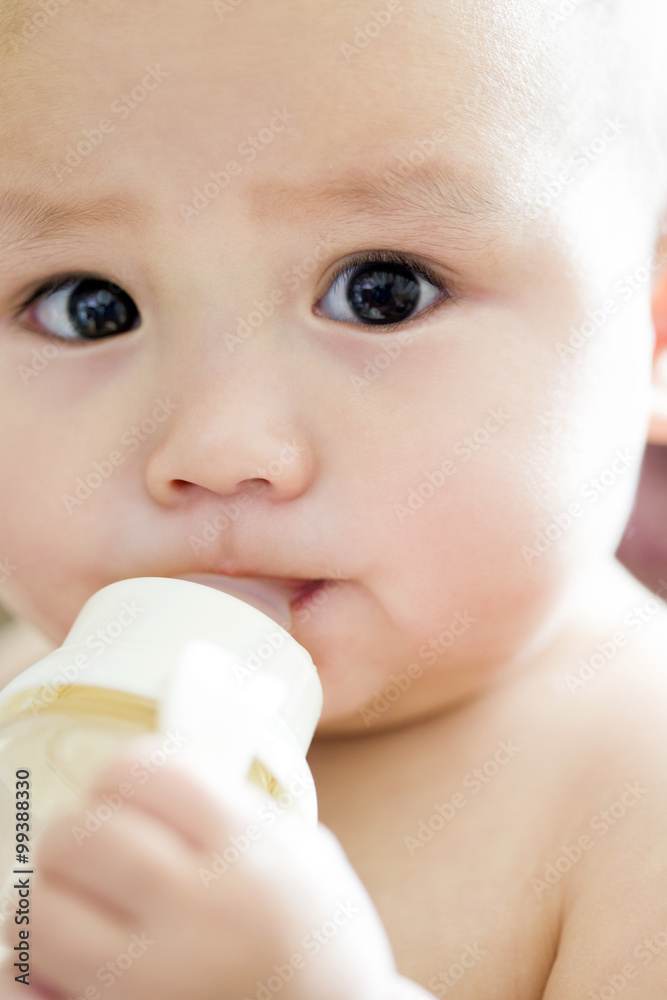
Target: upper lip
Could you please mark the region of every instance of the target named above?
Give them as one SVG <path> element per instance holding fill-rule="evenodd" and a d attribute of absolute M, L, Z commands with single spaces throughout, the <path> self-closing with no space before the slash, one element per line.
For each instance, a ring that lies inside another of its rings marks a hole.
<path fill-rule="evenodd" d="M 238 570 L 233 571 L 219 571 L 201 573 L 198 575 L 208 575 L 220 577 L 256 579 L 281 584 L 287 587 L 296 588 L 300 587 L 307 583 L 311 582 L 313 578 L 297 578 L 268 575 L 250 571 Z"/>
<path fill-rule="evenodd" d="M 263 581 L 279 585 L 293 592 L 290 598 L 302 589 L 322 579 L 318 577 L 292 577 L 272 576 L 237 568 L 232 570 L 218 571 L 195 570 L 178 576 L 214 577 L 223 580 L 227 578 L 241 578 L 251 580 Z"/>

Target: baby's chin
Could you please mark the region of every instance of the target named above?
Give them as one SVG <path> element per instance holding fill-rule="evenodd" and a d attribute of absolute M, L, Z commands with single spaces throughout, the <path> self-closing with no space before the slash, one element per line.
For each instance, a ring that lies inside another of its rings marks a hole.
<path fill-rule="evenodd" d="M 323 689 L 323 707 L 314 739 L 322 739 L 352 736 L 363 737 L 374 736 L 428 722 L 436 717 L 443 716 L 482 693 L 486 687 L 485 681 L 478 676 L 474 683 L 465 687 L 441 670 L 437 684 L 420 685 L 419 681 L 428 673 L 428 668 L 422 668 L 419 676 L 409 675 L 405 669 L 393 673 L 383 683 L 378 683 L 371 695 L 353 697 L 349 689 L 331 683 L 325 673 L 321 676 Z"/>

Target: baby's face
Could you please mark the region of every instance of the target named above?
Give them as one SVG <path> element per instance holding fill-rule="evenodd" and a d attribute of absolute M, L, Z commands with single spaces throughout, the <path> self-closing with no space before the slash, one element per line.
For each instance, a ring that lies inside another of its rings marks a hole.
<path fill-rule="evenodd" d="M 587 568 L 614 549 L 630 504 L 645 436 L 652 341 L 646 263 L 653 219 L 629 197 L 623 168 L 630 128 L 614 118 L 589 135 L 564 136 L 556 105 L 571 92 L 554 93 L 545 54 L 534 58 L 540 37 L 559 68 L 555 44 L 540 36 L 532 5 L 468 3 L 259 0 L 99 2 L 65 5 L 48 19 L 22 20 L 5 69 L 0 167 L 4 205 L 19 218 L 26 198 L 40 199 L 24 224 L 1 218 L 0 290 L 0 556 L 9 566 L 0 597 L 59 643 L 92 592 L 123 578 L 213 573 L 330 581 L 294 608 L 294 635 L 313 655 L 326 693 L 321 731 L 367 730 L 360 711 L 413 663 L 425 671 L 379 724 L 432 711 L 483 685 L 493 672 L 526 658 L 550 638 L 559 602 Z M 21 306 L 54 277 L 67 283 Z"/>

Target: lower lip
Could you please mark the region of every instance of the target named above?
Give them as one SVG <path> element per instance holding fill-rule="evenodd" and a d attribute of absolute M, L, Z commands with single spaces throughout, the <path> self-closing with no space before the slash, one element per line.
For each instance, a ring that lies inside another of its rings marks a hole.
<path fill-rule="evenodd" d="M 313 600 L 314 596 L 320 592 L 324 587 L 327 581 L 325 580 L 315 580 L 308 583 L 294 592 L 290 600 L 290 606 L 293 611 L 306 606 Z"/>

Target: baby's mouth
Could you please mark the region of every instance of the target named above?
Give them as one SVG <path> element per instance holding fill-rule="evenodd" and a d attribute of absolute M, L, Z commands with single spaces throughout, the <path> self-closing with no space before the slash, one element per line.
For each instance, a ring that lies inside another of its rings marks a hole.
<path fill-rule="evenodd" d="M 259 577 L 235 577 L 204 573 L 180 576 L 179 579 L 201 584 L 237 597 L 270 617 L 283 627 L 291 626 L 290 598 L 291 588 L 277 581 Z"/>
<path fill-rule="evenodd" d="M 308 580 L 293 578 L 275 578 L 247 576 L 230 576 L 219 574 L 200 573 L 180 576 L 178 578 L 217 589 L 237 597 L 269 616 L 288 632 L 292 630 L 292 613 L 297 609 L 307 604 L 326 582 L 324 579 Z"/>
<path fill-rule="evenodd" d="M 292 593 L 290 604 L 293 610 L 308 604 L 311 598 L 320 591 L 327 582 L 325 579 L 317 579 L 306 581 Z"/>

